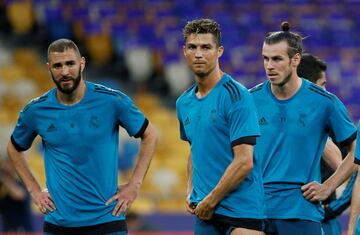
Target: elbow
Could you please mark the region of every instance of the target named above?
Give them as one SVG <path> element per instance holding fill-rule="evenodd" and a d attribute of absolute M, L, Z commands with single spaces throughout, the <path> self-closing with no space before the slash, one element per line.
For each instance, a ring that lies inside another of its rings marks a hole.
<path fill-rule="evenodd" d="M 150 134 L 152 141 L 154 144 L 155 145 L 157 145 L 159 139 L 159 135 L 158 131 L 155 127 L 154 125 L 150 124 L 151 125 L 150 129 L 151 128 Z"/>
<path fill-rule="evenodd" d="M 250 174 L 250 173 L 253 169 L 254 165 L 253 167 L 253 162 L 252 161 L 247 163 L 244 165 L 244 170 L 246 173 L 246 175 Z"/>
<path fill-rule="evenodd" d="M 7 153 L 10 158 L 12 156 L 11 152 L 12 154 L 14 147 L 11 141 L 12 140 L 10 140 L 7 145 L 7 146 L 6 150 L 7 148 Z"/>
<path fill-rule="evenodd" d="M 149 123 L 149 124 L 144 133 L 141 137 L 143 140 L 149 140 L 149 142 L 152 142 L 156 144 L 158 141 L 159 135 L 157 130 L 153 124 Z"/>
<path fill-rule="evenodd" d="M 251 160 L 248 161 L 240 163 L 241 164 L 239 168 L 240 169 L 242 169 L 239 171 L 243 172 L 243 174 L 247 176 L 252 171 L 254 166 L 253 165 L 253 161 Z"/>

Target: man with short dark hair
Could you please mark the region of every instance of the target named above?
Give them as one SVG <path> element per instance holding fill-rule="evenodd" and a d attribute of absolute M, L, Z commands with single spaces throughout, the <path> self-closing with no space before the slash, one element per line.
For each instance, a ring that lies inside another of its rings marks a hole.
<path fill-rule="evenodd" d="M 51 43 L 48 49 L 48 69 L 56 88 L 33 100 L 23 108 L 7 148 L 9 156 L 13 163 L 18 174 L 23 181 L 33 200 L 41 212 L 45 214 L 44 234 L 101 234 L 122 235 L 127 234 L 124 212 L 130 208 L 137 195 L 151 161 L 156 144 L 157 136 L 154 128 L 134 104 L 131 99 L 122 92 L 100 85 L 85 81 L 82 75 L 85 65 L 85 59 L 80 53 L 75 43 L 67 39 L 60 39 Z M 137 163 L 132 176 L 127 184 L 118 186 L 118 150 L 119 126 L 123 127 L 129 135 L 142 139 Z M 44 156 L 47 190 L 42 190 L 30 170 L 25 158 L 25 151 L 30 148 L 34 139 L 37 135 L 41 136 L 44 149 Z"/>
<path fill-rule="evenodd" d="M 195 235 L 221 235 L 225 234 L 238 235 L 242 234 L 261 235 L 264 227 L 263 200 L 263 191 L 261 173 L 256 157 L 253 153 L 253 148 L 260 133 L 254 104 L 251 96 L 245 88 L 220 69 L 219 60 L 223 53 L 224 49 L 221 43 L 220 25 L 211 19 L 199 19 L 187 23 L 183 31 L 185 42 L 183 49 L 185 59 L 195 78 L 195 84 L 182 94 L 178 99 L 176 105 L 180 128 L 181 139 L 189 142 L 191 150 L 188 162 L 187 210 L 196 216 Z"/>

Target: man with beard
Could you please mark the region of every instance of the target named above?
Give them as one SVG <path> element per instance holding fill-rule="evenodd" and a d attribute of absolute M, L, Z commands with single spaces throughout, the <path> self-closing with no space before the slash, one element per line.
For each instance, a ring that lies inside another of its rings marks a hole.
<path fill-rule="evenodd" d="M 260 169 L 256 157 L 253 153 L 253 147 L 259 134 L 256 112 L 253 100 L 246 88 L 220 69 L 219 60 L 225 50 L 221 44 L 221 34 L 219 24 L 211 19 L 199 19 L 187 23 L 183 31 L 184 40 L 183 53 L 187 63 L 194 75 L 195 84 L 182 94 L 177 101 L 176 106 L 180 127 L 181 139 L 189 143 L 191 151 L 188 161 L 188 180 L 186 208 L 188 212 L 196 216 L 195 223 L 195 235 L 208 235 L 239 234 L 258 235 L 263 234 L 264 225 L 263 200 L 263 189 Z"/>
<path fill-rule="evenodd" d="M 307 195 L 303 195 L 301 187 L 311 181 L 320 181 L 320 160 L 329 134 L 333 133 L 334 141 L 349 148 L 348 158 L 353 158 L 354 147 L 353 143 L 356 137 L 356 130 L 344 106 L 337 97 L 312 83 L 299 77 L 297 73 L 297 68 L 300 63 L 303 49 L 302 42 L 302 37 L 298 34 L 289 31 L 289 24 L 285 21 L 281 26 L 281 31 L 273 32 L 266 35 L 262 50 L 263 61 L 268 81 L 258 85 L 250 90 L 254 98 L 257 109 L 261 133 L 255 148 L 255 153 L 259 155 L 263 172 L 263 176 L 265 195 L 265 213 L 268 219 L 266 227 L 266 234 L 276 234 L 281 235 L 290 234 L 294 235 L 307 234 L 318 235 L 322 234 L 321 222 L 323 218 L 323 210 L 319 202 L 309 202 Z"/>
<path fill-rule="evenodd" d="M 130 98 L 123 93 L 100 85 L 85 81 L 82 77 L 82 72 L 85 67 L 85 58 L 81 56 L 77 46 L 69 39 L 59 39 L 50 44 L 47 55 L 49 72 L 55 84 L 56 88 L 33 100 L 23 108 L 8 145 L 8 154 L 13 163 L 18 174 L 23 181 L 33 200 L 41 212 L 45 214 L 44 230 L 45 234 L 107 234 L 118 235 L 127 234 L 124 212 L 130 208 L 137 195 L 151 161 L 157 139 L 155 129 L 134 104 Z M 118 186 L 118 150 L 119 126 L 123 127 L 129 135 L 142 139 L 137 163 L 131 178 L 127 184 Z M 34 139 L 37 135 L 41 136 L 44 149 L 44 157 L 46 177 L 46 189 L 42 190 L 32 173 L 25 159 L 25 151 L 30 148 Z"/>

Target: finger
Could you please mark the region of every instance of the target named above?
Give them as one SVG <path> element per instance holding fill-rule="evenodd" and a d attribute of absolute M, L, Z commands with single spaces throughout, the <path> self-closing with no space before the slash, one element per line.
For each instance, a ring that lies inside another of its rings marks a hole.
<path fill-rule="evenodd" d="M 304 198 L 307 198 L 305 199 L 310 200 L 314 197 L 315 193 L 313 190 L 308 190 L 303 193 Z"/>
<path fill-rule="evenodd" d="M 312 184 L 311 181 L 310 183 L 303 185 L 301 188 L 302 191 L 306 191 Z"/>
<path fill-rule="evenodd" d="M 117 195 L 115 195 L 111 197 L 105 204 L 105 205 L 109 205 L 110 204 L 114 201 L 118 199 Z"/>
<path fill-rule="evenodd" d="M 119 213 L 122 203 L 118 202 L 115 206 L 112 213 L 113 216 L 117 216 L 121 213 Z"/>
<path fill-rule="evenodd" d="M 309 200 L 312 202 L 317 202 L 321 201 L 321 200 L 320 196 L 319 196 L 315 194 L 313 194 L 312 198 Z"/>
<path fill-rule="evenodd" d="M 56 209 L 54 204 L 49 200 L 47 201 L 45 201 L 45 205 L 46 209 L 50 211 L 54 211 Z"/>
<path fill-rule="evenodd" d="M 123 202 L 119 210 L 117 211 L 116 216 L 120 216 L 120 214 L 125 213 L 127 209 L 128 208 L 127 203 Z"/>
<path fill-rule="evenodd" d="M 303 191 L 303 195 L 306 199 L 311 193 L 311 190 L 310 189 L 306 189 L 308 190 Z"/>
<path fill-rule="evenodd" d="M 188 205 L 190 204 L 186 204 L 186 207 L 185 205 L 187 212 L 188 212 L 192 214 L 194 214 L 194 209 L 193 208 Z"/>
<path fill-rule="evenodd" d="M 45 206 L 40 206 L 42 207 L 39 207 L 40 212 L 44 214 L 48 213 L 47 212 L 47 210 Z"/>
<path fill-rule="evenodd" d="M 56 210 L 56 208 L 55 204 L 51 198 L 48 198 L 47 204 L 53 212 L 53 210 Z"/>

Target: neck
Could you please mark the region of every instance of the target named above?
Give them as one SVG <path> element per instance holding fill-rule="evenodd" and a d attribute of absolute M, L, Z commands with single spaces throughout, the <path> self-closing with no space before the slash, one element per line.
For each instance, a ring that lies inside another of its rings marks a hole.
<path fill-rule="evenodd" d="M 302 80 L 300 77 L 296 76 L 296 77 L 291 78 L 287 83 L 279 86 L 280 85 L 275 85 L 271 84 L 271 90 L 273 94 L 277 99 L 281 100 L 285 100 L 290 98 L 294 95 L 296 94 L 296 93 L 300 88 L 302 84 Z"/>
<path fill-rule="evenodd" d="M 81 101 L 85 94 L 86 88 L 86 86 L 84 80 L 81 80 L 78 87 L 71 93 L 69 94 L 63 93 L 57 89 L 57 92 L 56 92 L 59 102 L 63 104 L 64 105 L 73 105 Z"/>
<path fill-rule="evenodd" d="M 200 98 L 206 96 L 212 89 L 212 88 L 216 86 L 216 85 L 220 80 L 224 73 L 220 69 L 216 69 L 209 74 L 204 77 L 195 76 L 195 82 L 197 83 L 198 89 L 196 95 Z"/>

